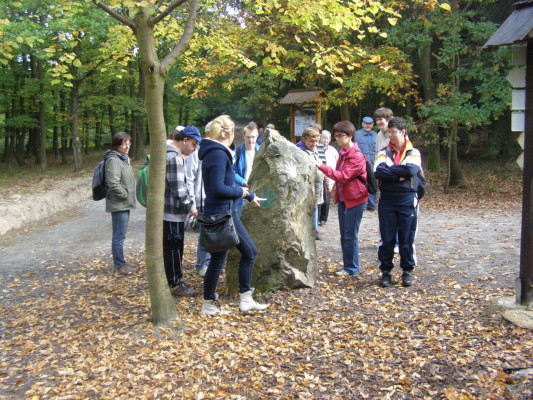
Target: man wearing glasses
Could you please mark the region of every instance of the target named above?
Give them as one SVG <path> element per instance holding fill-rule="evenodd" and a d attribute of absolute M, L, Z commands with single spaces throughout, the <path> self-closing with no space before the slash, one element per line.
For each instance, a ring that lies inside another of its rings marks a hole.
<path fill-rule="evenodd" d="M 381 237 L 381 244 L 378 249 L 378 254 L 382 276 L 379 286 L 386 287 L 391 286 L 394 252 L 397 234 L 399 243 L 400 265 L 403 271 L 402 278 L 402 283 L 404 287 L 412 286 L 412 272 L 416 264 L 416 256 L 414 250 L 414 242 L 417 225 L 418 209 L 418 200 L 417 196 L 418 180 L 417 175 L 421 168 L 421 160 L 420 153 L 407 138 L 406 133 L 407 125 L 401 117 L 394 117 L 390 119 L 386 130 L 389 140 L 389 145 L 378 152 L 374 165 L 375 175 L 379 182 L 380 197 L 378 207 L 379 226 Z"/>
<path fill-rule="evenodd" d="M 167 279 L 172 295 L 192 297 L 197 293 L 182 281 L 182 262 L 183 256 L 185 223 L 189 216 L 192 206 L 192 202 L 186 182 L 185 163 L 183 156 L 187 156 L 193 152 L 201 140 L 200 132 L 195 126 L 191 125 L 181 130 L 175 129 L 169 137 L 170 142 L 167 146 L 166 163 L 165 196 L 163 230 L 163 244 L 164 262 Z"/>

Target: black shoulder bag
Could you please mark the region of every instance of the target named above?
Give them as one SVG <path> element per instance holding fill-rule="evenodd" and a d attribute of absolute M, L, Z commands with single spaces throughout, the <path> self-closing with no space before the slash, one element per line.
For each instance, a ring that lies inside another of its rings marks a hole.
<path fill-rule="evenodd" d="M 200 236 L 200 245 L 204 251 L 211 253 L 224 251 L 236 246 L 239 244 L 239 239 L 233 219 L 232 210 L 233 200 L 230 207 L 225 213 L 211 215 L 202 213 L 197 218 L 197 222 L 199 226 Z"/>

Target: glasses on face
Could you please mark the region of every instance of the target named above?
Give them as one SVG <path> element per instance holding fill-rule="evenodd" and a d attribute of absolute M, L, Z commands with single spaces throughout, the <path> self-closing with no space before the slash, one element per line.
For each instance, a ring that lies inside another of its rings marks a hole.
<path fill-rule="evenodd" d="M 336 139 L 339 139 L 344 137 L 348 135 L 345 134 L 336 134 L 334 135 Z"/>
<path fill-rule="evenodd" d="M 387 134 L 390 136 L 391 135 L 395 135 L 400 133 L 400 131 L 396 130 L 387 130 Z"/>
<path fill-rule="evenodd" d="M 198 141 L 194 139 L 190 140 L 192 139 L 188 139 L 189 143 L 191 143 L 192 148 L 195 149 L 198 145 Z"/>
<path fill-rule="evenodd" d="M 122 143 L 121 146 L 127 147 L 131 147 L 131 142 L 124 142 L 126 143 Z"/>

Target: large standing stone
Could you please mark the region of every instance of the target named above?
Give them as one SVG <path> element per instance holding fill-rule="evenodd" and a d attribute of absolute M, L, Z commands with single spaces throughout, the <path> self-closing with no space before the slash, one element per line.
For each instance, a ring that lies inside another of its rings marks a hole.
<path fill-rule="evenodd" d="M 313 190 L 316 168 L 303 151 L 277 133 L 268 133 L 255 157 L 252 172 L 249 181 L 250 188 L 256 195 L 267 199 L 260 208 L 245 205 L 241 219 L 258 250 L 253 272 L 253 285 L 259 292 L 267 292 L 285 287 L 292 288 L 309 287 L 313 286 L 318 272 L 315 236 L 313 228 L 313 214 L 315 207 L 315 197 Z M 241 256 L 237 249 L 232 249 L 228 257 L 226 275 L 230 294 L 239 292 L 238 275 L 238 264 Z"/>

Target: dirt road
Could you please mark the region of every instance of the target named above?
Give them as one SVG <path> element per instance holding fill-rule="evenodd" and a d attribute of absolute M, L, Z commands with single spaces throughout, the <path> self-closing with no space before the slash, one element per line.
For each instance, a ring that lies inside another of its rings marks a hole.
<path fill-rule="evenodd" d="M 417 279 L 428 284 L 440 282 L 446 276 L 452 277 L 460 283 L 485 281 L 485 283 L 502 287 L 512 287 L 519 270 L 520 228 L 520 209 L 458 209 L 453 212 L 435 211 L 425 212 L 422 204 L 417 241 L 418 264 Z M 106 203 L 87 200 L 80 203 L 69 212 L 60 214 L 48 220 L 26 226 L 26 231 L 4 236 L 0 242 L 0 275 L 24 274 L 30 272 L 43 272 L 47 266 L 58 262 L 75 268 L 76 263 L 99 256 L 110 262 L 111 218 L 104 210 Z M 366 212 L 360 230 L 360 249 L 362 270 L 369 269 L 377 271 L 376 247 L 379 239 L 377 212 Z M 328 224 L 321 228 L 322 240 L 317 242 L 319 257 L 329 259 L 334 263 L 342 261 L 337 224 L 336 211 L 332 206 Z M 145 209 L 140 206 L 132 212 L 125 247 L 126 254 L 144 246 Z M 197 234 L 188 231 L 188 243 L 194 243 Z"/>

